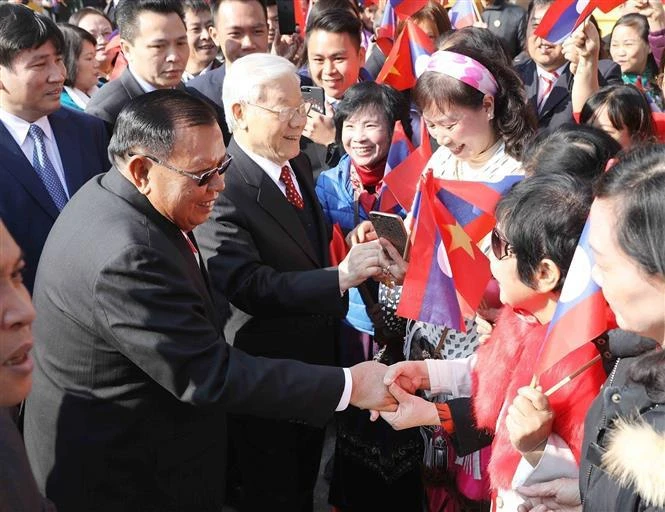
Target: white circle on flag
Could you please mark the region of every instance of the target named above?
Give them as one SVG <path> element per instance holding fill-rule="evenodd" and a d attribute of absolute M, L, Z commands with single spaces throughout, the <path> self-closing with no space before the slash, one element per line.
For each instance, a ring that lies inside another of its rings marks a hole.
<path fill-rule="evenodd" d="M 439 267 L 443 273 L 447 276 L 451 278 L 452 276 L 452 272 L 450 267 L 448 258 L 443 243 L 439 243 L 437 250 L 437 262 Z"/>
<path fill-rule="evenodd" d="M 590 0 L 579 0 L 576 2 L 576 6 L 575 8 L 577 13 L 580 14 L 582 13 L 589 3 Z"/>
<path fill-rule="evenodd" d="M 591 262 L 585 250 L 578 246 L 576 250 L 559 300 L 564 303 L 571 302 L 580 296 L 587 287 L 591 278 Z"/>
<path fill-rule="evenodd" d="M 430 58 L 430 56 L 426 54 L 420 54 L 416 59 L 414 65 L 414 69 L 416 77 L 420 77 L 425 71 L 428 65 Z"/>

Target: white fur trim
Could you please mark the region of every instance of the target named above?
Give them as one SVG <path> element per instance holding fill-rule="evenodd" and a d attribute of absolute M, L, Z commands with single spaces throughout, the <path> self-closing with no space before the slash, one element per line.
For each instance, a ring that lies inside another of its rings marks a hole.
<path fill-rule="evenodd" d="M 650 506 L 665 507 L 665 434 L 655 431 L 653 427 L 643 420 L 629 420 L 619 419 L 615 424 L 610 435 L 607 452 L 602 456 L 602 462 L 605 469 L 624 487 L 633 486 L 636 491 Z"/>

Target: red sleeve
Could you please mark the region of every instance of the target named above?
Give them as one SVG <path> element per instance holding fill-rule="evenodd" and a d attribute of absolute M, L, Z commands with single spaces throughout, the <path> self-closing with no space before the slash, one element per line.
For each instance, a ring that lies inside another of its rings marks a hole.
<path fill-rule="evenodd" d="M 657 138 L 660 143 L 665 142 L 665 112 L 652 112 L 652 118 L 654 125 L 655 133 Z"/>

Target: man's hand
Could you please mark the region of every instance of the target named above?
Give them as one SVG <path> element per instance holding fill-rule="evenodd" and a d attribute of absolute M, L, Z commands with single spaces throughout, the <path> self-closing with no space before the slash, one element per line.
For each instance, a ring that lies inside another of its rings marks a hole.
<path fill-rule="evenodd" d="M 372 223 L 368 220 L 360 223 L 346 236 L 346 242 L 349 247 L 358 244 L 379 239 Z"/>
<path fill-rule="evenodd" d="M 307 122 L 303 131 L 303 135 L 307 137 L 316 143 L 327 146 L 335 142 L 335 135 L 336 135 L 332 112 L 332 107 L 326 102 L 326 112 L 331 113 L 324 115 L 312 110 L 309 111 Z"/>
<path fill-rule="evenodd" d="M 379 411 L 394 411 L 397 409 L 396 400 L 383 383 L 383 379 L 387 368 L 385 365 L 372 361 L 367 361 L 356 365 L 350 368 L 353 383 L 350 404 L 362 409 L 371 409 Z"/>
<path fill-rule="evenodd" d="M 404 361 L 395 364 L 389 367 L 384 378 L 384 384 L 389 386 L 396 382 L 402 389 L 410 393 L 414 394 L 417 389 L 430 389 L 429 373 L 425 361 Z"/>
<path fill-rule="evenodd" d="M 417 396 L 408 393 L 396 384 L 392 384 L 388 388 L 399 404 L 396 412 L 380 412 L 381 417 L 392 426 L 395 430 L 399 430 L 424 425 L 439 425 L 440 421 L 435 404 L 427 401 Z"/>
<path fill-rule="evenodd" d="M 511 442 L 515 448 L 523 454 L 531 464 L 535 466 L 540 458 L 542 449 L 551 432 L 554 415 L 547 398 L 542 392 L 541 388 L 523 387 L 518 390 L 518 394 L 508 409 L 506 424 Z M 536 460 L 531 460 L 526 456 L 532 452 L 538 452 Z"/>
<path fill-rule="evenodd" d="M 378 253 L 381 248 L 378 241 L 373 241 L 362 244 L 354 245 L 344 259 L 338 266 L 339 284 L 342 293 L 353 287 L 358 285 L 368 279 L 382 274 L 382 270 L 379 264 L 379 258 Z"/>
<path fill-rule="evenodd" d="M 561 478 L 555 480 L 517 488 L 517 492 L 524 497 L 527 498 L 526 502 L 518 507 L 518 512 L 581 512 L 582 508 L 578 480 L 570 478 Z"/>

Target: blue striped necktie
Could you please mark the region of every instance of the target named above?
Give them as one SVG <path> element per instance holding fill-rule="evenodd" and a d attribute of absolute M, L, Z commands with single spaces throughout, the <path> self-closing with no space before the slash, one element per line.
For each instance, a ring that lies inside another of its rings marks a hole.
<path fill-rule="evenodd" d="M 66 193 L 53 165 L 47 154 L 44 139 L 44 131 L 38 126 L 32 123 L 29 128 L 29 135 L 34 142 L 33 156 L 32 165 L 45 186 L 49 194 L 59 211 L 63 209 L 68 200 Z"/>

